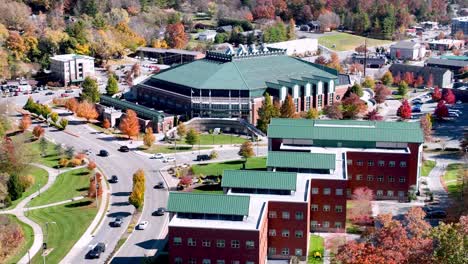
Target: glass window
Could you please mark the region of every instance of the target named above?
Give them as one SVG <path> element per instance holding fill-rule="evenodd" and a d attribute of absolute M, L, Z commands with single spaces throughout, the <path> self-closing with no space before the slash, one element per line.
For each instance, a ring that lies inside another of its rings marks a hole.
<path fill-rule="evenodd" d="M 347 197 L 351 197 L 352 195 L 351 189 L 349 188 L 346 189 Z"/>
<path fill-rule="evenodd" d="M 282 214 L 282 218 L 285 219 L 289 219 L 290 217 L 290 216 L 289 212 L 285 211 L 283 211 Z"/>
<path fill-rule="evenodd" d="M 269 247 L 268 250 L 268 254 L 271 255 L 276 255 L 276 248 L 272 247 Z"/>
<path fill-rule="evenodd" d="M 351 180 L 352 180 L 352 174 L 348 174 L 348 179 Z"/>
<path fill-rule="evenodd" d="M 357 166 L 363 166 L 363 161 L 362 160 L 358 160 L 357 162 Z"/>
<path fill-rule="evenodd" d="M 383 175 L 379 175 L 378 177 L 377 175 L 377 181 L 379 182 L 383 182 L 384 180 L 384 176 Z"/>
<path fill-rule="evenodd" d="M 361 181 L 363 178 L 363 176 L 361 175 L 356 175 L 356 179 L 357 181 Z"/>
<path fill-rule="evenodd" d="M 288 256 L 289 254 L 289 248 L 283 248 L 281 254 L 285 256 Z"/>
<path fill-rule="evenodd" d="M 352 165 L 353 161 L 350 159 L 347 160 L 347 165 Z"/>
<path fill-rule="evenodd" d="M 206 264 L 211 264 L 211 260 L 209 259 L 203 259 L 203 262 L 201 263 Z"/>
<path fill-rule="evenodd" d="M 335 194 L 338 196 L 342 196 L 343 194 L 343 189 L 339 188 L 338 188 L 335 190 Z"/>
<path fill-rule="evenodd" d="M 335 208 L 335 212 L 340 213 L 343 211 L 343 207 L 340 205 L 336 205 Z"/>
<path fill-rule="evenodd" d="M 303 231 L 301 230 L 296 230 L 295 233 L 295 237 L 298 238 L 302 238 L 303 236 Z"/>
<path fill-rule="evenodd" d="M 312 221 L 311 222 L 311 227 L 313 228 L 317 228 L 318 226 L 318 222 L 314 220 Z"/>
<path fill-rule="evenodd" d="M 393 197 L 394 195 L 394 191 L 390 190 L 387 191 L 387 196 L 389 197 Z"/>
<path fill-rule="evenodd" d="M 395 182 L 395 177 L 393 176 L 388 176 L 388 181 L 391 182 Z"/>
<path fill-rule="evenodd" d="M 289 230 L 286 229 L 282 231 L 282 237 L 289 237 Z"/>
<path fill-rule="evenodd" d="M 316 204 L 311 204 L 311 210 L 314 211 L 318 211 L 318 205 Z"/>
<path fill-rule="evenodd" d="M 403 191 L 398 191 L 398 196 L 400 197 L 404 197 L 405 196 L 405 192 Z"/>
<path fill-rule="evenodd" d="M 187 242 L 188 246 L 196 246 L 196 240 L 192 238 L 188 238 Z"/>
<path fill-rule="evenodd" d="M 324 188 L 323 190 L 323 194 L 326 195 L 330 195 L 331 193 L 331 189 L 329 188 Z"/>
<path fill-rule="evenodd" d="M 236 260 L 234 260 L 230 262 L 232 263 L 230 264 L 240 264 L 240 261 Z"/>
<path fill-rule="evenodd" d="M 295 251 L 295 255 L 298 256 L 302 256 L 302 249 L 297 249 L 296 247 Z"/>
<path fill-rule="evenodd" d="M 194 258 L 190 258 L 189 260 L 189 264 L 196 264 L 196 259 Z"/>
<path fill-rule="evenodd" d="M 276 236 L 276 230 L 274 229 L 270 229 L 269 232 L 269 236 Z"/>
<path fill-rule="evenodd" d="M 373 175 L 368 175 L 367 177 L 367 181 L 373 181 L 374 178 Z"/>
<path fill-rule="evenodd" d="M 240 248 L 240 244 L 239 240 L 231 240 L 231 248 Z"/>
<path fill-rule="evenodd" d="M 342 223 L 340 222 L 335 222 L 335 228 L 342 228 Z"/>
<path fill-rule="evenodd" d="M 329 228 L 330 225 L 328 221 L 324 221 L 323 223 L 323 227 L 325 228 Z"/>
<path fill-rule="evenodd" d="M 311 192 L 312 190 L 312 194 L 318 194 L 319 192 L 319 188 L 313 187 L 315 188 L 312 188 Z"/>
<path fill-rule="evenodd" d="M 400 167 L 406 167 L 407 165 L 406 161 L 401 161 L 400 163 Z"/>
<path fill-rule="evenodd" d="M 217 260 L 216 264 L 225 264 L 225 260 Z"/>
<path fill-rule="evenodd" d="M 295 217 L 296 220 L 303 220 L 304 219 L 304 215 L 303 212 L 296 212 Z"/>
<path fill-rule="evenodd" d="M 211 245 L 211 241 L 209 240 L 202 240 L 202 246 L 205 247 L 210 247 Z"/>
<path fill-rule="evenodd" d="M 219 248 L 224 248 L 225 246 L 225 240 L 217 240 L 216 242 L 216 246 Z"/>
<path fill-rule="evenodd" d="M 400 183 L 404 183 L 406 180 L 407 179 L 403 176 L 401 177 L 399 177 L 399 181 Z"/>
<path fill-rule="evenodd" d="M 372 160 L 368 160 L 368 166 L 374 166 L 374 161 Z"/>
<path fill-rule="evenodd" d="M 323 211 L 325 212 L 329 212 L 330 210 L 330 205 L 323 205 Z"/>
<path fill-rule="evenodd" d="M 277 216 L 277 215 L 276 211 L 270 211 L 269 214 L 269 218 L 276 218 Z"/>
<path fill-rule="evenodd" d="M 385 166 L 385 161 L 381 160 L 378 161 L 378 166 L 381 167 Z"/>
<path fill-rule="evenodd" d="M 255 264 L 255 262 L 251 261 L 246 261 L 246 264 Z"/>
<path fill-rule="evenodd" d="M 255 242 L 252 240 L 247 240 L 246 243 L 246 248 L 249 249 L 254 249 L 255 247 Z"/>
<path fill-rule="evenodd" d="M 389 161 L 389 167 L 395 167 L 395 161 Z"/>
<path fill-rule="evenodd" d="M 182 243 L 182 238 L 180 237 L 174 237 L 173 240 L 173 244 L 176 245 L 181 245 Z"/>
<path fill-rule="evenodd" d="M 383 190 L 377 190 L 376 195 L 379 197 L 383 196 Z"/>
<path fill-rule="evenodd" d="M 183 262 L 182 258 L 178 257 L 177 256 L 174 260 L 174 263 L 177 264 L 182 264 Z"/>

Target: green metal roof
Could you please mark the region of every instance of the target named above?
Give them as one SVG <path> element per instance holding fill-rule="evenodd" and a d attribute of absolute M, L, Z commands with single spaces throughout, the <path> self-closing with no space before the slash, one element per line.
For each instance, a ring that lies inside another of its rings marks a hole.
<path fill-rule="evenodd" d="M 288 80 L 291 78 L 301 79 L 303 77 L 312 77 L 317 76 L 323 78 L 337 80 L 337 72 L 332 69 L 328 68 L 284 55 L 272 55 L 268 56 L 251 56 L 244 58 L 234 58 L 229 61 L 219 61 L 212 59 L 206 59 L 198 60 L 169 69 L 153 76 L 153 79 L 199 89 L 215 89 L 238 90 L 253 90 L 267 87 L 266 82 L 275 82 L 278 80 Z"/>
<path fill-rule="evenodd" d="M 229 188 L 244 188 L 259 189 L 282 190 L 296 190 L 296 173 L 282 172 L 263 171 L 247 170 L 224 170 L 221 186 Z"/>
<path fill-rule="evenodd" d="M 440 56 L 440 58 L 445 59 L 451 60 L 455 60 L 468 61 L 468 56 L 463 56 L 447 55 L 444 55 Z"/>
<path fill-rule="evenodd" d="M 171 192 L 169 196 L 168 207 L 168 211 L 178 213 L 189 213 L 212 214 L 247 216 L 249 213 L 249 209 L 250 197 L 248 196 L 209 194 L 198 194 L 182 192 Z"/>
<path fill-rule="evenodd" d="M 102 104 L 111 106 L 125 111 L 128 109 L 134 110 L 137 114 L 139 116 L 150 119 L 154 119 L 158 121 L 158 122 L 165 118 L 163 113 L 153 109 L 127 101 L 121 100 L 108 96 L 104 95 L 100 95 L 100 101 Z"/>
<path fill-rule="evenodd" d="M 316 169 L 335 169 L 335 165 L 336 159 L 335 154 L 323 154 L 319 153 L 299 152 L 277 151 L 269 151 L 267 158 L 267 167 L 293 168 Z"/>
<path fill-rule="evenodd" d="M 320 140 L 332 140 L 353 141 L 370 142 L 399 142 L 422 143 L 424 142 L 423 132 L 419 122 L 396 122 L 374 121 L 340 120 L 320 120 L 298 119 L 280 119 L 274 118 L 271 122 L 268 128 L 268 137 L 273 138 L 305 139 Z"/>

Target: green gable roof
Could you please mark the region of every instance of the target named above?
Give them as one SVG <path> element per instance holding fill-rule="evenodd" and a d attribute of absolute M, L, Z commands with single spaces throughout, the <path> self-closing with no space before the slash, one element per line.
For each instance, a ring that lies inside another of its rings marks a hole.
<path fill-rule="evenodd" d="M 335 154 L 323 154 L 319 153 L 299 152 L 277 151 L 269 151 L 267 159 L 267 167 L 292 168 L 315 169 L 335 169 L 335 165 L 336 159 Z"/>
<path fill-rule="evenodd" d="M 200 89 L 252 90 L 259 89 L 265 89 L 267 86 L 266 82 L 275 82 L 278 80 L 288 80 L 291 78 L 313 77 L 315 76 L 328 79 L 338 80 L 337 72 L 328 68 L 284 55 L 271 55 L 267 56 L 250 56 L 243 58 L 234 58 L 229 61 L 219 61 L 212 59 L 204 59 L 198 60 L 169 69 L 152 76 L 152 80 L 159 81 L 158 80 L 188 87 Z"/>
<path fill-rule="evenodd" d="M 181 213 L 188 213 L 211 214 L 231 215 L 246 216 L 249 214 L 249 209 L 250 197 L 248 196 L 209 194 L 197 194 L 181 192 L 171 192 L 169 196 L 168 207 L 168 212 Z"/>
<path fill-rule="evenodd" d="M 282 190 L 296 190 L 296 173 L 282 172 L 263 171 L 245 170 L 225 170 L 223 174 L 221 186 L 228 188 L 246 188 L 259 189 Z"/>
<path fill-rule="evenodd" d="M 401 142 L 420 143 L 424 142 L 423 132 L 419 122 L 396 122 L 374 121 L 338 120 L 319 120 L 297 119 L 272 119 L 268 129 L 268 137 L 273 138 L 305 139 L 320 140 L 337 140 L 346 141 L 377 142 Z"/>

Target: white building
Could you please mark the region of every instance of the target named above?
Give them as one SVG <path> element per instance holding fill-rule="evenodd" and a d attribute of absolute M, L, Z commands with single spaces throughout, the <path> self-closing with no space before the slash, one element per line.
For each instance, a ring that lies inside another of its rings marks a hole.
<path fill-rule="evenodd" d="M 285 49 L 287 55 L 302 55 L 313 54 L 317 51 L 318 47 L 318 43 L 317 39 L 303 38 L 305 39 L 299 39 L 281 42 L 273 43 L 266 44 L 267 47 L 277 48 L 281 49 Z"/>
<path fill-rule="evenodd" d="M 75 83 L 82 82 L 86 77 L 90 76 L 94 76 L 95 72 L 94 67 L 94 58 L 88 56 L 73 54 L 65 54 L 63 55 L 58 55 L 51 57 L 51 62 L 50 69 L 52 73 L 65 86 Z"/>
<path fill-rule="evenodd" d="M 426 50 L 425 45 L 423 45 L 417 42 L 407 41 L 401 41 L 391 46 L 390 47 L 390 54 L 392 59 L 411 60 L 418 60 L 424 57 L 426 52 Z"/>
<path fill-rule="evenodd" d="M 198 35 L 198 40 L 203 41 L 214 41 L 217 34 L 217 32 L 213 30 L 206 30 Z"/>

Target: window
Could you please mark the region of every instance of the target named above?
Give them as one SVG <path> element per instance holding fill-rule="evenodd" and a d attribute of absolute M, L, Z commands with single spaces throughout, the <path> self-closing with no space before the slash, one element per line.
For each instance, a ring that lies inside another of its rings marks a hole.
<path fill-rule="evenodd" d="M 174 245 L 181 245 L 182 243 L 182 238 L 180 237 L 174 237 L 173 242 Z"/>
<path fill-rule="evenodd" d="M 352 174 L 349 174 L 348 177 L 349 180 L 352 180 Z"/>
<path fill-rule="evenodd" d="M 314 211 L 318 211 L 318 205 L 316 204 L 311 204 L 311 210 Z"/>
<path fill-rule="evenodd" d="M 311 192 L 312 190 L 312 194 L 318 194 L 319 193 L 319 189 L 315 187 L 313 188 L 312 188 Z"/>
<path fill-rule="evenodd" d="M 276 230 L 274 229 L 270 229 L 269 232 L 269 236 L 276 236 Z"/>
<path fill-rule="evenodd" d="M 211 260 L 209 259 L 203 259 L 202 263 L 205 264 L 211 264 Z"/>
<path fill-rule="evenodd" d="M 234 260 L 230 263 L 233 264 L 240 264 L 240 261 L 236 260 Z"/>
<path fill-rule="evenodd" d="M 202 240 L 202 247 L 211 247 L 211 241 L 209 240 Z"/>
<path fill-rule="evenodd" d="M 400 183 L 404 183 L 406 180 L 406 178 L 402 176 L 403 177 L 399 177 L 399 181 Z"/>
<path fill-rule="evenodd" d="M 340 222 L 335 222 L 335 228 L 342 228 L 342 223 Z"/>
<path fill-rule="evenodd" d="M 255 264 L 255 262 L 251 261 L 246 261 L 246 264 Z"/>
<path fill-rule="evenodd" d="M 335 191 L 335 195 L 340 196 L 344 195 L 343 194 L 343 189 L 336 189 Z"/>
<path fill-rule="evenodd" d="M 303 110 L 308 111 L 310 108 L 310 96 L 308 96 L 304 99 L 306 100 L 305 109 Z"/>
<path fill-rule="evenodd" d="M 389 182 L 395 182 L 395 177 L 393 176 L 389 176 L 388 178 Z"/>
<path fill-rule="evenodd" d="M 330 210 L 330 205 L 323 205 L 323 211 L 325 212 L 329 212 Z"/>
<path fill-rule="evenodd" d="M 357 162 L 357 166 L 363 166 L 363 161 L 362 160 L 358 160 Z"/>
<path fill-rule="evenodd" d="M 255 247 L 255 242 L 251 240 L 247 240 L 245 244 L 247 249 L 254 249 Z"/>
<path fill-rule="evenodd" d="M 289 237 L 289 230 L 286 229 L 282 231 L 282 237 Z"/>
<path fill-rule="evenodd" d="M 283 248 L 281 254 L 284 256 L 288 256 L 289 254 L 289 248 Z"/>
<path fill-rule="evenodd" d="M 400 163 L 400 167 L 404 168 L 405 167 L 407 166 L 406 161 L 401 161 Z"/>
<path fill-rule="evenodd" d="M 385 161 L 381 160 L 378 161 L 378 166 L 380 167 L 384 167 L 385 165 Z"/>
<path fill-rule="evenodd" d="M 231 240 L 231 248 L 240 248 L 240 244 L 239 240 Z"/>
<path fill-rule="evenodd" d="M 321 108 L 319 107 L 322 107 L 322 95 L 318 95 L 317 106 L 317 107 Z"/>
<path fill-rule="evenodd" d="M 302 249 L 295 249 L 295 255 L 298 256 L 302 256 Z"/>
<path fill-rule="evenodd" d="M 270 247 L 268 249 L 268 255 L 276 255 L 276 248 Z"/>
<path fill-rule="evenodd" d="M 304 219 L 304 215 L 303 212 L 296 212 L 295 217 L 296 220 L 303 220 Z"/>
<path fill-rule="evenodd" d="M 383 190 L 377 190 L 376 194 L 378 197 L 382 197 L 383 195 Z"/>
<path fill-rule="evenodd" d="M 346 189 L 347 197 L 351 197 L 352 195 L 351 189 L 349 188 Z"/>
<path fill-rule="evenodd" d="M 194 258 L 190 258 L 189 260 L 189 264 L 196 264 L 196 259 Z"/>
<path fill-rule="evenodd" d="M 361 175 L 356 175 L 356 179 L 357 181 L 361 181 L 363 178 L 363 176 Z"/>
<path fill-rule="evenodd" d="M 398 191 L 398 196 L 400 197 L 404 197 L 405 196 L 405 192 L 403 191 Z"/>
<path fill-rule="evenodd" d="M 343 207 L 340 205 L 336 205 L 335 208 L 335 212 L 340 213 L 343 211 Z"/>
<path fill-rule="evenodd" d="M 393 197 L 394 195 L 394 191 L 390 190 L 387 191 L 387 196 L 389 197 Z"/>
<path fill-rule="evenodd" d="M 188 246 L 196 246 L 196 240 L 192 238 L 188 238 L 187 242 L 188 244 Z"/>
<path fill-rule="evenodd" d="M 290 216 L 289 212 L 285 211 L 283 211 L 282 214 L 282 218 L 285 219 L 289 219 L 290 217 Z"/>
<path fill-rule="evenodd" d="M 368 175 L 367 177 L 367 181 L 373 181 L 374 178 L 373 175 Z"/>
<path fill-rule="evenodd" d="M 177 264 L 182 264 L 183 262 L 182 258 L 178 257 L 177 256 L 174 260 L 174 263 Z"/>
<path fill-rule="evenodd" d="M 352 165 L 353 163 L 354 162 L 350 159 L 347 160 L 347 165 Z"/>
<path fill-rule="evenodd" d="M 216 247 L 219 248 L 224 248 L 225 246 L 225 240 L 217 240 L 216 243 Z"/>
<path fill-rule="evenodd" d="M 374 166 L 374 161 L 372 160 L 368 160 L 368 166 Z"/>
<path fill-rule="evenodd" d="M 383 175 L 379 175 L 378 177 L 377 175 L 377 181 L 379 182 L 383 182 L 384 180 L 384 176 Z"/>
<path fill-rule="evenodd" d="M 317 228 L 318 226 L 318 222 L 314 220 L 315 221 L 311 221 L 311 228 Z"/>
<path fill-rule="evenodd" d="M 395 161 L 389 161 L 389 167 L 395 167 Z"/>
<path fill-rule="evenodd" d="M 323 194 L 326 195 L 330 195 L 331 191 L 331 189 L 329 188 L 324 188 L 323 190 Z"/>
<path fill-rule="evenodd" d="M 225 260 L 218 260 L 217 259 L 216 264 L 225 264 Z"/>
<path fill-rule="evenodd" d="M 298 238 L 302 238 L 303 236 L 303 231 L 301 230 L 296 230 L 295 233 L 295 237 Z"/>
<path fill-rule="evenodd" d="M 276 218 L 277 216 L 277 215 L 276 211 L 270 211 L 269 214 L 269 218 Z"/>
<path fill-rule="evenodd" d="M 330 225 L 328 221 L 324 221 L 323 223 L 323 227 L 325 228 L 329 228 Z"/>

